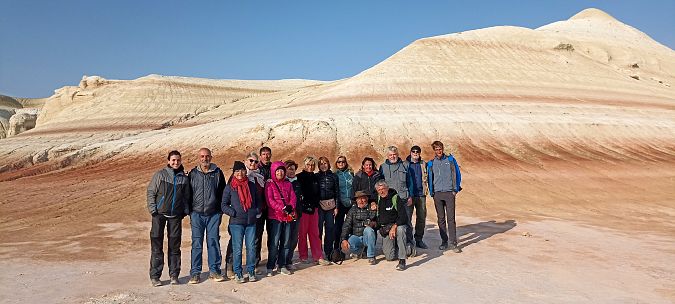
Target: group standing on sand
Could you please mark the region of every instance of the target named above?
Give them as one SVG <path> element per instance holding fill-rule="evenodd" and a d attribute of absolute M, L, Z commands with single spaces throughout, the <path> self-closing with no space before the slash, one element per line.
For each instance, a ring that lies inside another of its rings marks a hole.
<path fill-rule="evenodd" d="M 455 198 L 462 189 L 460 167 L 452 154 L 445 154 L 443 142 L 435 141 L 430 145 L 434 151 L 434 158 L 425 162 L 421 157 L 421 147 L 414 145 L 405 159 L 400 159 L 398 147 L 388 146 L 385 160 L 378 170 L 374 159 L 366 156 L 355 174 L 344 156 L 339 156 L 335 162 L 335 172 L 326 157 L 305 157 L 302 168 L 293 160 L 272 162 L 272 149 L 263 146 L 257 153 L 250 151 L 242 161 L 234 161 L 231 174 L 227 180 L 222 170 L 212 162 L 212 153 L 207 147 L 198 150 L 199 164 L 186 173 L 183 166 L 180 152 L 174 150 L 168 153 L 167 166 L 154 174 L 147 188 L 147 208 L 152 217 L 150 236 L 151 244 L 150 277 L 152 286 L 162 286 L 160 279 L 164 264 L 163 244 L 165 230 L 167 235 L 170 284 L 179 284 L 181 257 L 180 247 L 183 217 L 190 216 L 192 242 L 189 284 L 198 284 L 201 280 L 203 244 L 206 239 L 209 273 L 208 278 L 218 282 L 231 278 L 240 283 L 257 281 L 259 275 L 273 276 L 277 273 L 291 275 L 295 269 L 293 257 L 297 246 L 300 263 L 328 266 L 348 254 L 357 259 L 365 256 L 371 265 L 376 264 L 376 242 L 379 234 L 382 239 L 382 252 L 386 260 L 398 262 L 396 270 L 406 270 L 406 258 L 416 255 L 416 248 L 429 249 L 423 240 L 426 217 L 426 194 L 432 195 L 438 218 L 438 224 L 442 242 L 437 249 L 461 253 L 457 241 L 455 215 Z M 226 250 L 226 275 L 221 272 L 222 257 L 220 243 L 220 230 L 223 214 L 229 217 L 227 232 L 230 237 Z M 264 269 L 260 269 L 262 237 L 267 230 L 267 261 Z M 416 215 L 415 225 L 411 224 L 413 211 Z M 244 247 L 246 265 L 242 265 Z"/>

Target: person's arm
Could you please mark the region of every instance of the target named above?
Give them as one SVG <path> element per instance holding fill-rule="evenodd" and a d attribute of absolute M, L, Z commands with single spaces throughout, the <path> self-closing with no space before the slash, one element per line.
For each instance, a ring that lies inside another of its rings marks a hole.
<path fill-rule="evenodd" d="M 297 197 L 293 188 L 293 186 L 291 182 L 288 182 L 288 196 L 286 197 L 289 197 L 288 202 L 293 208 L 294 209 L 296 209 L 298 202 Z"/>
<path fill-rule="evenodd" d="M 352 207 L 348 212 L 345 218 L 345 220 L 342 227 L 341 228 L 341 240 L 347 240 L 352 232 L 353 217 L 355 213 L 354 207 Z"/>
<path fill-rule="evenodd" d="M 188 182 L 185 187 L 186 199 L 184 205 L 184 215 L 187 216 L 191 214 L 192 204 L 193 200 L 193 196 L 192 187 L 189 179 L 188 177 Z"/>
<path fill-rule="evenodd" d="M 230 187 L 226 187 L 223 192 L 222 197 L 221 206 L 221 210 L 226 214 L 231 217 L 235 217 L 236 216 L 236 212 L 233 207 L 232 209 L 231 202 L 232 188 Z"/>
<path fill-rule="evenodd" d="M 274 196 L 274 192 L 277 191 L 277 187 L 272 183 L 275 183 L 271 180 L 266 183 L 265 190 L 267 205 L 270 209 L 277 211 L 281 211 L 284 207 L 285 206 L 283 202 L 279 201 L 276 200 Z M 284 193 L 280 193 L 281 196 Z"/>
<path fill-rule="evenodd" d="M 220 201 L 221 199 L 220 194 L 221 196 L 223 192 L 226 185 L 226 180 L 222 170 L 219 169 L 219 181 L 216 191 L 217 197 Z"/>
<path fill-rule="evenodd" d="M 406 209 L 402 199 L 399 196 L 396 202 L 397 205 L 395 206 L 397 213 L 396 225 L 406 225 L 408 221 L 408 219 Z"/>
<path fill-rule="evenodd" d="M 431 160 L 427 162 L 427 182 L 429 195 L 432 197 L 434 196 L 433 181 L 433 160 Z"/>
<path fill-rule="evenodd" d="M 154 174 L 148 186 L 147 191 L 147 207 L 148 211 L 152 216 L 158 213 L 157 207 L 156 200 L 158 193 L 160 183 L 159 178 L 159 172 Z"/>
<path fill-rule="evenodd" d="M 455 168 L 456 178 L 456 192 L 458 192 L 462 190 L 461 185 L 461 175 L 460 168 L 455 158 L 453 156 L 453 163 Z"/>

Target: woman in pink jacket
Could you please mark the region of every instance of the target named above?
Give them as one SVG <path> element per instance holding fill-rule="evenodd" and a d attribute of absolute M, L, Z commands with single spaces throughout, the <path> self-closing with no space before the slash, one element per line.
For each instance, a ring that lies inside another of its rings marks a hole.
<path fill-rule="evenodd" d="M 271 178 L 266 183 L 265 188 L 268 211 L 268 223 L 267 221 L 268 237 L 267 243 L 268 249 L 267 276 L 273 276 L 275 264 L 278 268 L 279 272 L 285 275 L 290 275 L 291 271 L 287 268 L 288 255 L 291 254 L 290 249 L 290 223 L 298 218 L 295 216 L 296 202 L 296 197 L 291 183 L 286 178 L 286 172 L 285 163 L 278 161 L 271 164 Z"/>

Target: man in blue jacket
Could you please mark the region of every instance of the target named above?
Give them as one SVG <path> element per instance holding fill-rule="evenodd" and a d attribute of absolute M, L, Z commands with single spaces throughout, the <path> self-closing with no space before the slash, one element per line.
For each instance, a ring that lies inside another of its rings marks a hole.
<path fill-rule="evenodd" d="M 455 203 L 456 195 L 461 189 L 461 175 L 459 166 L 453 156 L 444 154 L 444 144 L 439 141 L 435 141 L 431 144 L 434 151 L 434 158 L 427 162 L 428 186 L 430 195 L 433 197 L 438 219 L 438 224 L 440 233 L 442 240 L 439 250 L 451 249 L 454 253 L 460 253 L 461 249 L 457 245 L 457 240 L 455 214 Z"/>

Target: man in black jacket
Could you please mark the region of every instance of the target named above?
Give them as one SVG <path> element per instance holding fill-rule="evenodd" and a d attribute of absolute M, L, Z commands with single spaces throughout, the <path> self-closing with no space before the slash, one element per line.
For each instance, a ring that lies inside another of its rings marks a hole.
<path fill-rule="evenodd" d="M 341 249 L 346 254 L 350 253 L 357 254 L 357 259 L 361 252 L 366 248 L 366 253 L 370 265 L 375 265 L 375 246 L 377 237 L 374 229 L 376 224 L 375 219 L 377 214 L 376 210 L 372 210 L 368 205 L 369 195 L 362 191 L 355 192 L 356 200 L 356 204 L 351 207 L 346 215 L 344 223 L 342 227 L 341 240 Z"/>
<path fill-rule="evenodd" d="M 222 219 L 222 212 L 220 207 L 223 191 L 226 185 L 224 174 L 216 164 L 211 163 L 213 153 L 207 148 L 202 148 L 198 151 L 199 159 L 199 165 L 192 169 L 189 174 L 192 196 L 192 212 L 190 216 L 192 240 L 190 284 L 196 284 L 200 282 L 200 274 L 202 270 L 202 256 L 204 236 L 206 232 L 206 239 L 209 268 L 209 278 L 220 283 L 225 280 L 221 273 L 221 264 L 222 258 L 220 244 L 220 226 Z"/>
<path fill-rule="evenodd" d="M 163 241 L 165 226 L 168 233 L 168 259 L 170 280 L 171 284 L 178 284 L 178 277 L 180 272 L 181 254 L 180 250 L 181 242 L 182 220 L 190 211 L 191 189 L 189 183 L 189 179 L 184 173 L 180 153 L 176 150 L 169 152 L 167 166 L 154 174 L 147 188 L 147 208 L 152 217 L 152 222 L 150 234 L 151 246 L 151 257 L 149 274 L 153 287 L 162 285 L 160 279 L 164 263 Z"/>
<path fill-rule="evenodd" d="M 375 188 L 378 194 L 377 203 L 377 223 L 381 234 L 383 238 L 383 252 L 387 260 L 392 261 L 398 257 L 399 262 L 395 269 L 402 271 L 406 269 L 406 256 L 408 250 L 414 250 L 414 246 L 408 246 L 406 235 L 407 224 L 408 220 L 404 202 L 398 195 L 394 189 L 390 189 L 386 181 L 380 180 L 375 184 Z M 415 252 L 411 252 L 412 257 Z"/>

